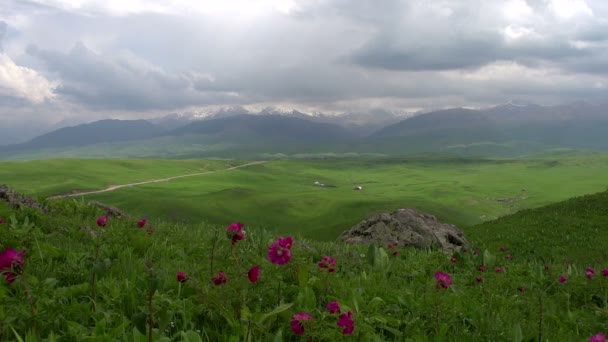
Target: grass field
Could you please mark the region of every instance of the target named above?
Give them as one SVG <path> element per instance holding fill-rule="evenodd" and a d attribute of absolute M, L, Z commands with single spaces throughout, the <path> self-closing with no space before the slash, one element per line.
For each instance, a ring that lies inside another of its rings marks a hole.
<path fill-rule="evenodd" d="M 240 221 L 281 233 L 296 231 L 307 237 L 322 240 L 333 239 L 343 231 L 372 214 L 404 207 L 413 207 L 436 215 L 441 220 L 459 225 L 464 228 L 527 208 L 531 208 L 581 195 L 605 190 L 608 185 L 608 154 L 577 156 L 556 156 L 532 159 L 500 160 L 452 160 L 374 159 L 308 161 L 275 161 L 242 169 L 127 188 L 85 197 L 117 206 L 133 214 L 182 222 L 207 222 L 221 224 L 233 221 Z M 51 160 L 14 163 L 3 163 L 1 180 L 20 191 L 49 195 L 78 190 L 100 189 L 109 185 L 198 171 L 202 168 L 223 168 L 230 162 L 201 160 L 191 161 L 129 160 L 125 161 L 85 160 Z M 363 191 L 353 191 L 355 185 L 363 185 Z M 325 187 L 314 186 L 316 181 L 329 185 Z"/>

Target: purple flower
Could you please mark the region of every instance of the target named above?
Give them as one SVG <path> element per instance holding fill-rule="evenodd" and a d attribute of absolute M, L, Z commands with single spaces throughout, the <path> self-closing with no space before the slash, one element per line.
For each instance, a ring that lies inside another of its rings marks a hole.
<path fill-rule="evenodd" d="M 297 313 L 292 316 L 291 324 L 291 328 L 294 333 L 298 335 L 303 335 L 304 333 L 304 327 L 303 322 L 305 321 L 309 321 L 313 320 L 313 317 L 308 313 Z"/>
<path fill-rule="evenodd" d="M 107 223 L 108 219 L 108 216 L 106 215 L 99 217 L 96 222 L 99 227 L 105 227 Z"/>
<path fill-rule="evenodd" d="M 585 274 L 586 278 L 591 279 L 595 276 L 595 272 L 593 267 L 587 267 L 585 270 Z"/>
<path fill-rule="evenodd" d="M 451 257 L 450 262 L 452 263 L 456 263 L 457 261 L 458 260 L 454 257 Z"/>
<path fill-rule="evenodd" d="M 183 272 L 177 272 L 177 281 L 181 283 L 184 283 L 189 279 L 187 275 Z"/>
<path fill-rule="evenodd" d="M 26 252 L 24 249 L 18 252 L 11 248 L 7 248 L 4 252 L 0 253 L 0 273 L 4 275 L 6 282 L 11 283 L 15 281 L 17 275 L 21 274 L 24 263 L 24 259 L 23 257 Z"/>
<path fill-rule="evenodd" d="M 476 280 L 478 283 L 482 283 L 483 282 L 483 278 L 482 276 L 478 276 L 477 275 Z"/>
<path fill-rule="evenodd" d="M 330 314 L 336 314 L 340 312 L 340 306 L 338 302 L 334 300 L 328 304 L 326 308 L 327 308 Z"/>
<path fill-rule="evenodd" d="M 220 270 L 217 277 L 212 277 L 212 279 L 213 283 L 217 286 L 225 284 L 228 280 L 223 271 L 222 273 Z"/>
<path fill-rule="evenodd" d="M 319 268 L 322 270 L 322 269 L 326 269 L 331 273 L 337 272 L 336 271 L 336 261 L 334 258 L 327 256 L 322 256 L 322 261 L 318 263 Z"/>
<path fill-rule="evenodd" d="M 603 276 L 608 277 L 608 269 L 603 269 L 601 272 Z"/>
<path fill-rule="evenodd" d="M 354 329 L 354 321 L 352 318 L 352 311 L 348 311 L 348 313 L 342 314 L 340 316 L 338 322 L 337 320 L 337 325 L 344 328 L 343 330 L 343 334 L 345 335 L 349 335 L 353 333 Z"/>
<path fill-rule="evenodd" d="M 230 240 L 231 238 L 231 244 L 234 245 L 239 241 L 245 239 L 245 231 L 242 229 L 244 225 L 241 223 L 237 222 L 235 223 L 231 223 L 227 228 L 227 235 Z"/>
<path fill-rule="evenodd" d="M 564 275 L 560 275 L 559 280 L 560 283 L 562 284 L 566 282 L 567 280 L 566 276 Z"/>
<path fill-rule="evenodd" d="M 601 332 L 597 334 L 592 336 L 591 337 L 588 341 L 589 342 L 605 342 L 607 341 L 606 336 L 603 332 Z"/>
<path fill-rule="evenodd" d="M 526 289 L 527 288 L 523 285 L 522 285 L 518 287 L 518 291 L 520 292 L 524 292 Z"/>
<path fill-rule="evenodd" d="M 147 219 L 146 218 L 142 218 L 137 224 L 139 228 L 144 228 L 147 222 Z"/>
<path fill-rule="evenodd" d="M 435 278 L 437 282 L 438 287 L 441 287 L 446 289 L 451 285 L 453 284 L 450 274 L 441 272 L 442 271 L 437 271 L 435 274 Z"/>
<path fill-rule="evenodd" d="M 496 267 L 495 270 L 496 273 L 503 273 L 504 271 L 505 270 L 501 267 Z"/>
<path fill-rule="evenodd" d="M 255 266 L 253 266 L 248 272 L 248 278 L 251 283 L 256 283 L 259 279 L 260 264 Z"/>
<path fill-rule="evenodd" d="M 283 265 L 288 263 L 291 259 L 291 254 L 290 249 L 293 244 L 293 240 L 291 236 L 287 238 L 280 237 L 274 242 L 270 245 L 268 252 L 268 259 L 273 263 L 279 265 Z"/>

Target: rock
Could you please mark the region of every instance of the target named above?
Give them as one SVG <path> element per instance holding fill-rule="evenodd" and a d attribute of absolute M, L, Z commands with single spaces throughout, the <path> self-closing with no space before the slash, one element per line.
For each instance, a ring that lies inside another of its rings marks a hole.
<path fill-rule="evenodd" d="M 6 185 L 2 184 L 0 187 L 0 200 L 5 200 L 12 208 L 18 209 L 24 207 L 32 208 L 46 213 L 49 211 L 44 206 L 33 199 L 29 197 L 20 194 L 11 189 Z"/>
<path fill-rule="evenodd" d="M 448 252 L 459 251 L 470 246 L 462 231 L 454 225 L 438 222 L 435 216 L 421 213 L 411 208 L 397 210 L 392 213 L 383 213 L 371 217 L 341 234 L 338 240 L 347 243 L 363 243 L 368 244 L 373 243 L 384 245 L 389 243 L 420 248 L 438 247 Z"/>

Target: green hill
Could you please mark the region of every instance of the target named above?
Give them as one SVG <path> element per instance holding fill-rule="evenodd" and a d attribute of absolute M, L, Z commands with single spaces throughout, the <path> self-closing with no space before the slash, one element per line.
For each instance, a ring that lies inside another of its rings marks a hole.
<path fill-rule="evenodd" d="M 540 258 L 548 262 L 552 262 L 592 264 L 596 262 L 608 260 L 608 203 L 608 191 L 595 194 L 578 197 L 538 208 L 522 210 L 517 213 L 471 227 L 466 232 L 468 237 L 473 240 L 482 242 L 492 249 L 496 249 L 503 245 L 516 246 L 521 258 L 535 259 Z"/>

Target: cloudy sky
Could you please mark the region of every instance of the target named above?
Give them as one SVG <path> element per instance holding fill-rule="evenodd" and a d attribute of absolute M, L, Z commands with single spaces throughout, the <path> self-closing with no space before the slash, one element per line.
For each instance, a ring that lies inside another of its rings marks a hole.
<path fill-rule="evenodd" d="M 0 5 L 0 126 L 82 120 L 105 117 L 150 117 L 172 112 L 231 105 L 278 106 L 306 111 L 338 112 L 361 111 L 377 108 L 411 110 L 452 106 L 489 106 L 513 99 L 548 104 L 580 100 L 596 101 L 608 98 L 608 0 L 200 0 L 1 0 Z"/>

